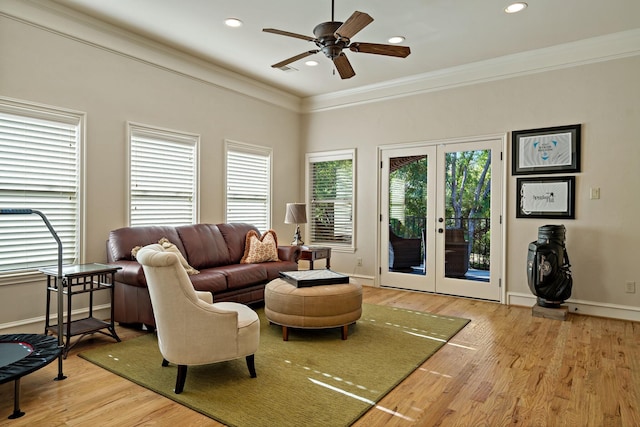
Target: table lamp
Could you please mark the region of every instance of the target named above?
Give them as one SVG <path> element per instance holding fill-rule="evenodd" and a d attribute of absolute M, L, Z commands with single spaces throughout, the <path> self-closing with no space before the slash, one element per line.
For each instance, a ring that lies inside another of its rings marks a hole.
<path fill-rule="evenodd" d="M 285 224 L 296 224 L 296 230 L 294 235 L 294 239 L 290 245 L 300 246 L 304 244 L 304 243 L 301 239 L 300 229 L 299 224 L 303 224 L 307 223 L 306 212 L 306 205 L 303 203 L 287 203 L 286 207 Z"/>

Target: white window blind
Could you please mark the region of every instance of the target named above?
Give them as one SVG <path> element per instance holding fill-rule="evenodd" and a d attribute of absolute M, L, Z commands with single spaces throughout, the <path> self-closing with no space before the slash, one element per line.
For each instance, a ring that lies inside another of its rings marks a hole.
<path fill-rule="evenodd" d="M 0 209 L 33 209 L 44 213 L 59 237 L 63 247 L 63 264 L 78 262 L 78 248 L 80 223 L 79 192 L 80 173 L 79 156 L 84 118 L 84 114 L 58 110 L 53 108 L 0 100 Z M 0 215 L 0 271 L 31 270 L 45 266 L 56 265 L 58 260 L 58 245 L 43 221 L 38 215 L 13 215 Z"/>
<path fill-rule="evenodd" d="M 271 155 L 271 150 L 263 147 L 227 141 L 226 146 L 226 219 L 227 223 L 239 222 L 254 224 L 262 233 L 270 229 Z"/>
<path fill-rule="evenodd" d="M 131 226 L 160 225 L 183 225 L 197 223 L 197 148 L 200 136 L 129 123 L 130 149 L 130 198 L 129 213 Z"/>
<path fill-rule="evenodd" d="M 308 224 L 311 244 L 317 244 L 353 248 L 354 184 L 354 158 L 356 153 L 352 150 L 327 153 L 315 153 L 307 155 L 307 167 L 309 203 Z"/>

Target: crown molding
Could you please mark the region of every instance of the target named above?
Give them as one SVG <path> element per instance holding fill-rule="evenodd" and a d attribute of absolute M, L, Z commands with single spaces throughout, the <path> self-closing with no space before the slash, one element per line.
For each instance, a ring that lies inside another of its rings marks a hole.
<path fill-rule="evenodd" d="M 639 55 L 640 51 L 640 28 L 537 50 L 533 50 L 435 71 L 357 88 L 304 98 L 302 102 L 302 113 L 309 113 L 342 108 L 458 87 L 544 72 Z"/>
<path fill-rule="evenodd" d="M 1 0 L 0 5 L 0 15 L 38 28 L 78 42 L 122 56 L 221 88 L 296 112 L 300 112 L 301 99 L 297 96 L 217 66 L 188 54 L 153 41 L 50 1 L 36 0 Z"/>

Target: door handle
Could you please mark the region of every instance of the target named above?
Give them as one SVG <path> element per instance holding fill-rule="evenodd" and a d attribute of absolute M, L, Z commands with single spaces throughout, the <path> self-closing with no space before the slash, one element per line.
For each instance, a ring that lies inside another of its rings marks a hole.
<path fill-rule="evenodd" d="M 444 229 L 442 228 L 438 228 L 438 233 L 442 233 L 441 234 L 444 232 Z"/>

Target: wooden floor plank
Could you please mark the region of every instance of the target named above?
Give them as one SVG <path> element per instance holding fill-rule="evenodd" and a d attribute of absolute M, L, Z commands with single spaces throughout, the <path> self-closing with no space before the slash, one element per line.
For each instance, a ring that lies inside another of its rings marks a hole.
<path fill-rule="evenodd" d="M 364 287 L 364 302 L 468 318 L 472 321 L 448 343 L 355 423 L 355 427 L 388 426 L 505 426 L 509 425 L 640 426 L 640 323 L 569 314 L 566 321 L 533 317 L 531 307 L 509 307 L 495 303 L 414 292 Z M 21 426 L 192 426 L 218 426 L 222 424 L 98 367 L 78 357 L 78 352 L 113 341 L 100 334 L 82 341 L 71 350 L 63 368 L 69 378 L 63 381 L 52 381 L 58 372 L 56 362 L 22 379 L 21 409 L 27 413 L 24 417 L 14 420 L 5 419 L 13 410 L 13 383 L 0 385 L 0 425 Z M 118 326 L 117 333 L 124 340 L 137 336 L 142 332 Z"/>

